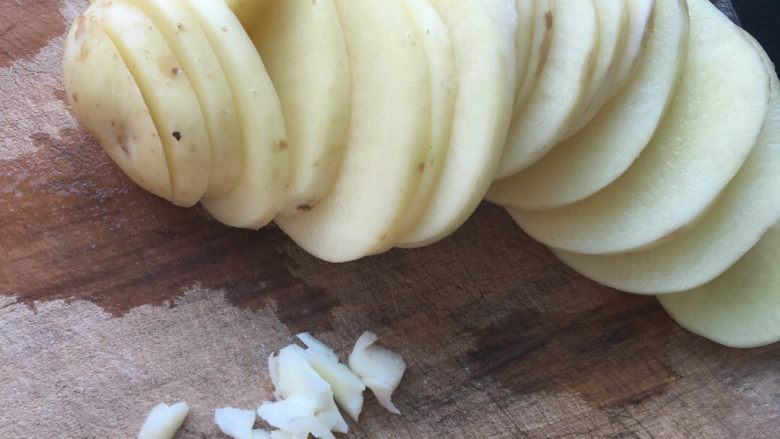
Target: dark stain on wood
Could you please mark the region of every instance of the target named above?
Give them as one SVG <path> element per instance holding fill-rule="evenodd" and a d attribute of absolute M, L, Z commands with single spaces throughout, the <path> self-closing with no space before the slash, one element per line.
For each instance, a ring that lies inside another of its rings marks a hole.
<path fill-rule="evenodd" d="M 0 45 L 0 67 L 7 67 L 17 60 L 31 57 L 44 47 L 53 39 L 62 35 L 66 29 L 63 17 L 59 14 L 59 2 L 55 0 L 23 0 L 19 1 L 6 1 L 0 2 Z M 23 19 L 26 17 L 36 17 L 35 21 Z"/>
<path fill-rule="evenodd" d="M 13 295 L 26 302 L 56 299 L 88 299 L 118 316 L 137 306 L 153 303 L 158 304 L 174 299 L 195 283 L 212 288 L 226 288 L 233 303 L 249 309 L 272 304 L 277 307 L 279 316 L 293 328 L 328 327 L 329 309 L 338 303 L 321 291 L 303 284 L 291 275 L 289 267 L 295 263 L 277 250 L 287 238 L 274 227 L 255 232 L 227 228 L 210 219 L 197 209 L 180 209 L 137 188 L 110 161 L 84 131 L 61 132 L 59 139 L 43 133 L 32 136 L 41 150 L 37 154 L 4 164 L 0 174 L 0 208 L 4 213 L 0 218 L 0 294 Z"/>

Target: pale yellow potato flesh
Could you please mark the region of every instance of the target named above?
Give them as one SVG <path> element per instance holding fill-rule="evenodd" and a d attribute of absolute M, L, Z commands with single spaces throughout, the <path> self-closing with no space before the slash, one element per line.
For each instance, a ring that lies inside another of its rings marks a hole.
<path fill-rule="evenodd" d="M 521 21 L 521 16 L 525 14 L 525 10 L 521 13 L 518 9 L 518 28 L 515 39 L 517 62 L 515 96 L 512 112 L 513 118 L 524 108 L 536 84 L 547 57 L 552 39 L 552 25 L 555 19 L 554 0 L 531 0 L 530 23 L 528 27 L 530 31 L 527 54 L 517 53 L 518 48 L 523 46 L 519 36 Z M 524 73 L 520 77 L 520 69 L 524 69 Z M 520 8 L 519 1 L 515 7 Z M 520 58 L 525 59 L 523 63 Z"/>
<path fill-rule="evenodd" d="M 422 177 L 418 170 L 419 163 L 424 163 L 430 138 L 430 80 L 424 51 L 402 3 L 383 0 L 336 0 L 350 62 L 352 119 L 341 169 L 330 193 L 317 206 L 305 213 L 279 216 L 275 221 L 298 245 L 319 258 L 333 262 L 354 260 L 372 253 L 397 239 L 400 223 L 418 188 Z"/>
<path fill-rule="evenodd" d="M 417 36 L 423 47 L 429 67 L 431 126 L 430 142 L 425 160 L 418 169 L 422 176 L 419 188 L 401 221 L 399 236 L 403 236 L 419 224 L 438 185 L 447 154 L 451 135 L 457 88 L 457 78 L 454 55 L 446 26 L 436 10 L 428 0 L 403 0 L 408 14 L 416 30 Z M 398 242 L 392 242 L 393 247 Z"/>
<path fill-rule="evenodd" d="M 516 85 L 514 106 L 513 111 L 524 104 L 527 94 L 523 94 L 521 85 L 525 81 L 526 75 L 534 69 L 529 66 L 532 64 L 532 45 L 534 41 L 535 23 L 535 16 L 537 0 L 516 0 L 517 22 L 517 27 L 515 39 L 515 56 L 516 72 L 515 77 Z M 536 49 L 541 53 L 541 43 Z"/>
<path fill-rule="evenodd" d="M 111 159 L 121 168 L 130 179 L 144 189 L 167 200 L 173 200 L 173 191 L 164 150 L 148 108 L 134 79 L 115 47 L 104 31 L 96 16 L 88 9 L 83 15 L 77 18 L 64 41 L 63 77 L 66 94 L 72 108 L 84 127 L 92 134 Z"/>
<path fill-rule="evenodd" d="M 656 18 L 658 0 L 625 0 L 627 5 L 629 26 L 620 61 L 616 68 L 611 91 L 608 95 L 608 99 L 619 93 L 632 76 L 638 63 L 644 58 L 644 52 Z M 683 2 L 683 7 L 687 9 L 687 3 Z"/>
<path fill-rule="evenodd" d="M 163 35 L 190 82 L 200 105 L 210 143 L 211 153 L 211 167 L 208 177 L 208 185 L 205 195 L 210 198 L 224 195 L 236 185 L 241 174 L 242 159 L 241 148 L 241 134 L 236 112 L 236 107 L 221 66 L 202 30 L 197 22 L 188 11 L 182 0 L 125 0 L 140 9 L 146 14 Z"/>
<path fill-rule="evenodd" d="M 520 173 L 493 183 L 486 199 L 497 204 L 528 211 L 551 210 L 583 200 L 608 186 L 626 171 L 649 143 L 671 102 L 687 52 L 688 30 L 688 15 L 685 0 L 658 0 L 656 18 L 642 58 L 632 79 L 619 95 L 607 104 L 583 130 L 557 146 L 541 160 Z"/>
<path fill-rule="evenodd" d="M 616 79 L 614 76 L 620 64 L 623 48 L 625 44 L 629 25 L 628 18 L 628 8 L 625 0 L 592 0 L 596 11 L 598 31 L 598 47 L 593 69 L 587 88 L 574 122 L 567 130 L 564 139 L 579 131 L 591 120 L 604 104 Z"/>
<path fill-rule="evenodd" d="M 223 70 L 235 102 L 241 129 L 241 143 L 243 150 L 243 168 L 238 182 L 227 194 L 217 198 L 205 198 L 200 202 L 212 216 L 221 222 L 231 226 L 252 229 L 257 229 L 269 223 L 284 206 L 287 198 L 289 179 L 289 155 L 286 140 L 285 123 L 277 94 L 259 55 L 252 41 L 237 19 L 224 2 L 209 0 L 185 0 L 185 5 L 203 31 Z"/>
<path fill-rule="evenodd" d="M 757 245 L 724 274 L 713 281 L 698 288 L 684 292 L 657 296 L 660 303 L 673 319 L 686 329 L 723 345 L 740 348 L 758 347 L 780 341 L 780 271 L 777 266 L 780 255 L 780 226 L 776 225 L 765 234 Z"/>
<path fill-rule="evenodd" d="M 762 132 L 756 145 L 744 165 L 704 217 L 692 228 L 681 235 L 647 251 L 615 255 L 583 255 L 565 252 L 556 252 L 557 256 L 565 263 L 591 279 L 617 289 L 642 294 L 662 294 L 686 290 L 701 286 L 725 272 L 756 244 L 764 233 L 780 219 L 780 193 L 780 87 L 771 62 L 758 44 L 755 49 L 761 51 L 771 78 L 771 97 Z"/>
<path fill-rule="evenodd" d="M 512 121 L 504 150 L 495 179 L 510 176 L 529 166 L 544 156 L 561 138 L 577 115 L 577 111 L 587 92 L 587 85 L 593 69 L 598 48 L 598 30 L 595 8 L 591 0 L 554 0 L 554 18 L 552 22 L 552 38 L 547 56 L 538 80 L 526 104 Z"/>
<path fill-rule="evenodd" d="M 250 33 L 260 20 L 269 4 L 278 3 L 271 0 L 223 0 L 234 13 L 241 23 L 244 28 Z"/>
<path fill-rule="evenodd" d="M 310 211 L 330 190 L 340 167 L 350 120 L 350 75 L 345 43 L 334 1 L 287 0 L 270 3 L 251 35 L 279 97 L 285 121 L 290 158 L 290 186 L 284 208 L 289 213 Z"/>
<path fill-rule="evenodd" d="M 582 201 L 559 209 L 539 212 L 526 212 L 513 208 L 508 209 L 513 218 L 530 236 L 553 248 L 583 254 L 605 254 L 632 251 L 658 243 L 688 227 L 706 211 L 741 167 L 757 140 L 767 108 L 769 93 L 769 78 L 760 57 L 735 25 L 706 0 L 689 0 L 690 24 L 690 41 L 680 84 L 670 108 L 652 140 L 639 158 L 626 173 L 605 189 Z"/>
<path fill-rule="evenodd" d="M 160 32 L 139 9 L 121 0 L 99 0 L 92 5 L 93 12 L 116 47 L 139 87 L 153 119 L 164 148 L 173 190 L 172 202 L 177 205 L 187 207 L 195 205 L 203 195 L 207 186 L 210 167 L 211 153 L 202 115 L 190 83 Z"/>
<path fill-rule="evenodd" d="M 506 136 L 514 98 L 516 17 L 514 0 L 431 0 L 448 30 L 455 58 L 458 87 L 449 146 L 441 177 L 428 206 L 419 223 L 403 237 L 400 245 L 406 247 L 420 247 L 442 239 L 456 230 L 475 210 L 484 196 L 496 170 Z"/>

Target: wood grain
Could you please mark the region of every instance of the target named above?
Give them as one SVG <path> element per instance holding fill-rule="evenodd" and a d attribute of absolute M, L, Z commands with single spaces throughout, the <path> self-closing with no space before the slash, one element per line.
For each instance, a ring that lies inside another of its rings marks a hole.
<path fill-rule="evenodd" d="M 262 361 L 300 330 L 317 332 L 344 355 L 362 329 L 377 331 L 383 343 L 403 353 L 410 367 L 396 399 L 403 416 L 386 415 L 370 398 L 359 426 L 352 424 L 352 437 L 420 438 L 529 437 L 595 437 L 768 438 L 780 435 L 780 346 L 741 351 L 724 348 L 685 332 L 671 321 L 652 298 L 625 295 L 597 285 L 564 268 L 548 251 L 525 236 L 501 210 L 487 204 L 453 237 L 421 250 L 398 250 L 349 264 L 326 264 L 302 252 L 274 227 L 252 232 L 229 229 L 210 220 L 200 209 L 178 209 L 134 187 L 68 115 L 60 83 L 58 51 L 67 22 L 88 3 L 78 0 L 5 2 L 0 8 L 0 90 L 0 286 L 0 437 L 132 437 L 149 407 L 160 400 L 188 399 L 194 410 L 178 438 L 219 437 L 211 421 L 211 410 L 226 403 L 250 407 L 271 396 Z"/>

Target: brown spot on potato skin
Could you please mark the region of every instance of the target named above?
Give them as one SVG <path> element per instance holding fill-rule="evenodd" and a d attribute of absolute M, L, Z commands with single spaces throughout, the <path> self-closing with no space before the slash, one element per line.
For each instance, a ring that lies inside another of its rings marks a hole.
<path fill-rule="evenodd" d="M 59 12 L 60 5 L 58 0 L 23 0 L 19 1 L 0 1 L 0 52 L 0 67 L 6 67 L 18 60 L 32 57 L 53 39 L 62 35 L 66 30 L 65 20 Z M 81 26 L 76 30 L 82 30 Z"/>
<path fill-rule="evenodd" d="M 307 204 L 302 204 L 297 207 L 297 210 L 304 212 L 308 212 L 308 211 L 312 210 L 313 207 L 310 204 L 306 203 Z"/>
<path fill-rule="evenodd" d="M 280 141 L 278 144 L 278 149 L 281 150 L 285 150 L 287 147 L 288 146 L 286 141 Z"/>
<path fill-rule="evenodd" d="M 79 103 L 78 93 L 73 93 L 71 97 L 72 97 L 73 102 L 78 103 Z"/>
<path fill-rule="evenodd" d="M 130 154 L 130 151 L 128 141 L 128 136 L 125 128 L 123 124 L 116 130 L 117 144 L 124 153 L 128 155 Z M 116 125 L 114 121 L 112 121 L 112 128 Z"/>
<path fill-rule="evenodd" d="M 545 25 L 548 30 L 552 28 L 553 24 L 553 15 L 551 11 L 547 11 L 544 16 L 545 20 Z"/>
<path fill-rule="evenodd" d="M 425 163 L 419 163 L 417 167 L 418 172 L 420 173 L 424 173 L 425 169 Z"/>

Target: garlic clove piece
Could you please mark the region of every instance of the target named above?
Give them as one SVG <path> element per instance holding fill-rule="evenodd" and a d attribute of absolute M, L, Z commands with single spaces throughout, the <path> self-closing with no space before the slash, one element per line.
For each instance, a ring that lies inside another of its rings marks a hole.
<path fill-rule="evenodd" d="M 307 347 L 307 351 L 317 352 L 327 356 L 338 363 L 338 358 L 334 351 L 328 346 L 324 343 L 314 337 L 308 332 L 304 332 L 296 335 L 296 337 Z"/>
<path fill-rule="evenodd" d="M 186 402 L 179 402 L 170 406 L 164 403 L 160 403 L 153 407 L 143 424 L 138 435 L 138 439 L 171 439 L 182 424 L 188 413 L 189 408 Z"/>
<path fill-rule="evenodd" d="M 215 410 L 215 422 L 221 431 L 226 435 L 234 439 L 253 439 L 253 428 L 256 418 L 255 412 L 251 410 L 244 410 L 230 407 L 226 407 Z"/>
<path fill-rule="evenodd" d="M 358 339 L 348 361 L 349 367 L 361 378 L 364 383 L 376 396 L 379 403 L 389 411 L 396 414 L 400 414 L 400 412 L 391 401 L 392 394 L 398 386 L 406 369 L 406 365 L 401 355 L 375 344 L 378 338 L 375 334 L 366 331 Z"/>
<path fill-rule="evenodd" d="M 306 359 L 314 370 L 326 381 L 331 385 L 335 400 L 342 409 L 353 419 L 357 422 L 362 409 L 364 399 L 363 394 L 366 386 L 358 375 L 357 375 L 345 365 L 317 351 L 306 350 Z"/>

